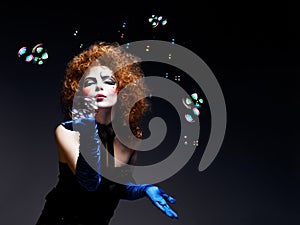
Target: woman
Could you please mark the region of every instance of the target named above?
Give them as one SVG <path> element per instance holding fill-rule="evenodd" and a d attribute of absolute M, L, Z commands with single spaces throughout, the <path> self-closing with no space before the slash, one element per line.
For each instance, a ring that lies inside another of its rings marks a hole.
<path fill-rule="evenodd" d="M 120 109 L 123 115 L 122 125 L 130 127 L 134 135 L 138 138 L 142 138 L 142 133 L 139 127 L 139 121 L 142 115 L 149 109 L 149 105 L 145 99 L 140 100 L 128 111 L 125 106 L 142 97 L 145 90 L 143 85 L 133 88 L 130 94 L 119 95 L 120 91 L 127 85 L 135 82 L 144 76 L 136 57 L 123 51 L 117 43 L 97 42 L 74 57 L 67 66 L 65 79 L 63 83 L 62 100 L 63 108 L 67 118 L 56 127 L 55 134 L 58 148 L 59 164 L 59 180 L 56 186 L 47 194 L 45 205 L 36 225 L 65 224 L 108 224 L 118 204 L 120 199 L 134 200 L 147 196 L 154 205 L 168 216 L 172 218 L 178 218 L 177 214 L 170 208 L 167 202 L 174 203 L 175 199 L 163 192 L 159 187 L 149 184 L 135 184 L 130 172 L 126 165 L 135 163 L 137 152 L 127 147 L 119 141 L 112 128 L 112 120 L 116 120 L 111 109 L 120 101 Z M 110 170 L 123 182 L 116 182 L 100 174 Z"/>

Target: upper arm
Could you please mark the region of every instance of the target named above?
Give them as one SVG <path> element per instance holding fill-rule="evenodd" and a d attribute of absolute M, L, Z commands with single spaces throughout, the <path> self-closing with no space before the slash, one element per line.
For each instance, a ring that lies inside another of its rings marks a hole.
<path fill-rule="evenodd" d="M 55 138 L 58 146 L 59 158 L 60 161 L 67 163 L 75 175 L 75 171 L 77 159 L 79 155 L 79 133 L 75 131 L 71 131 L 67 129 L 64 126 L 60 125 L 55 129 Z"/>

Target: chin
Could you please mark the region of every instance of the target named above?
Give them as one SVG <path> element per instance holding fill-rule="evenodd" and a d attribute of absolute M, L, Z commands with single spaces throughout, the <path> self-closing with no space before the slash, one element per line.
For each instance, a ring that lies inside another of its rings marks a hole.
<path fill-rule="evenodd" d="M 98 105 L 98 110 L 100 110 L 106 108 L 111 108 L 113 106 L 109 105 L 103 105 L 105 104 L 101 105 Z"/>

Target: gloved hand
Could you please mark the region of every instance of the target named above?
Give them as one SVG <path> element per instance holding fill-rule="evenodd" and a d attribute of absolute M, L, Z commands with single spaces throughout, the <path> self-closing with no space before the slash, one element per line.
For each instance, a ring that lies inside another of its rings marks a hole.
<path fill-rule="evenodd" d="M 75 172 L 77 181 L 84 187 L 89 191 L 93 191 L 97 190 L 98 186 L 99 186 L 101 181 L 100 170 L 100 139 L 98 135 L 97 126 L 95 118 L 91 117 L 89 118 L 80 118 L 72 122 L 74 132 L 75 131 L 78 131 L 80 134 L 79 157 L 78 157 L 76 166 L 76 170 Z"/>
<path fill-rule="evenodd" d="M 94 98 L 86 96 L 82 96 L 78 95 L 80 96 L 74 96 L 72 110 L 71 109 L 72 119 L 74 120 L 78 120 L 76 119 L 83 118 L 94 117 L 96 112 L 95 110 L 99 108 L 98 107 Z"/>
<path fill-rule="evenodd" d="M 170 208 L 166 201 L 166 200 L 173 204 L 174 203 L 177 201 L 172 197 L 167 194 L 160 188 L 156 186 L 151 185 L 146 188 L 146 193 L 149 198 L 156 207 L 157 207 L 164 213 L 169 217 L 178 219 L 178 215 Z"/>
<path fill-rule="evenodd" d="M 172 197 L 167 194 L 160 188 L 156 186 L 148 184 L 137 185 L 133 184 L 127 184 L 126 187 L 127 194 L 127 198 L 125 199 L 132 200 L 133 200 L 141 198 L 145 196 L 147 196 L 155 206 L 168 216 L 171 218 L 175 218 L 178 219 L 178 215 L 171 209 L 167 203 L 168 200 L 172 204 L 176 202 L 176 200 Z"/>

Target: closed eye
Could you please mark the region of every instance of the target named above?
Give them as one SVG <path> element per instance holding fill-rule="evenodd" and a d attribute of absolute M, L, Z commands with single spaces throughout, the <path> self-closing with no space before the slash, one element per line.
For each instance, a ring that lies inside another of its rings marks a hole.
<path fill-rule="evenodd" d="M 96 79 L 94 78 L 87 78 L 84 82 L 84 87 L 86 87 L 91 85 L 96 84 Z"/>
<path fill-rule="evenodd" d="M 96 83 L 92 81 L 87 81 L 85 82 L 84 83 L 84 87 L 87 87 L 92 85 Z"/>
<path fill-rule="evenodd" d="M 109 79 L 105 80 L 105 83 L 111 85 L 115 85 L 116 83 L 117 82 L 113 79 Z"/>

